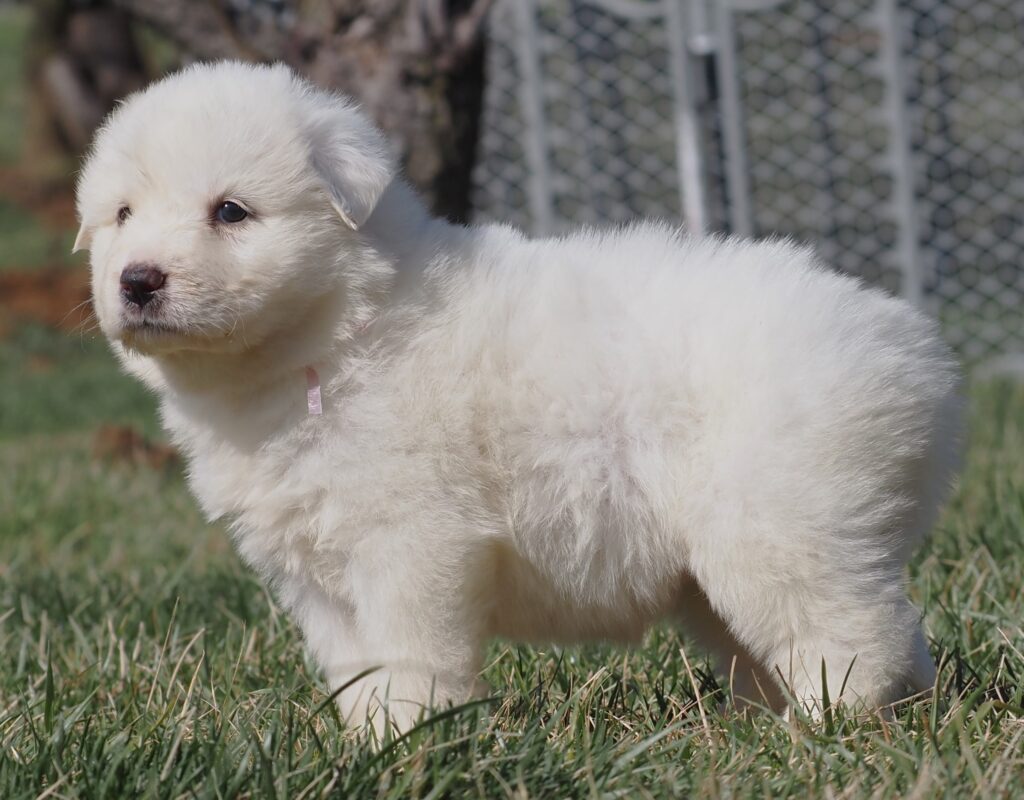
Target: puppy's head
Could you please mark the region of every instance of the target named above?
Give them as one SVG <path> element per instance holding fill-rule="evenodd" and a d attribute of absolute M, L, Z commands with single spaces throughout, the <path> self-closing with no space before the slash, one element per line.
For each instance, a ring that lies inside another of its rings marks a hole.
<path fill-rule="evenodd" d="M 94 303 L 103 333 L 131 350 L 149 354 L 186 350 L 235 352 L 257 344 L 302 315 L 320 296 L 337 290 L 346 279 L 346 250 L 357 251 L 358 233 L 393 176 L 393 163 L 382 135 L 349 101 L 314 88 L 285 68 L 222 63 L 194 66 L 169 77 L 128 98 L 99 130 L 78 185 L 77 201 L 81 227 L 74 247 L 90 249 Z"/>

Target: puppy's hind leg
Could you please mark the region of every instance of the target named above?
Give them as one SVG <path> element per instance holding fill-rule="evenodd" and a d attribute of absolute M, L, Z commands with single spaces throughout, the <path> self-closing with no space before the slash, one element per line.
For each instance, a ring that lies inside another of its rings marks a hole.
<path fill-rule="evenodd" d="M 742 644 L 797 702 L 814 714 L 821 714 L 827 701 L 877 708 L 927 688 L 934 673 L 920 629 L 919 616 L 904 594 L 901 564 L 869 567 L 863 558 L 839 559 L 819 537 L 809 538 L 794 535 L 785 542 L 756 532 L 700 550 L 693 561 L 694 572 L 715 612 L 725 621 L 732 635 Z M 808 541 L 817 541 L 819 556 L 804 547 Z"/>
<path fill-rule="evenodd" d="M 785 707 L 785 698 L 778 686 L 776 680 L 760 662 L 731 632 L 727 623 L 712 607 L 705 594 L 694 581 L 688 579 L 680 595 L 679 616 L 685 631 L 691 634 L 699 645 L 707 649 L 714 658 L 716 673 L 728 692 L 729 699 L 740 709 L 753 708 L 767 708 L 780 713 Z"/>

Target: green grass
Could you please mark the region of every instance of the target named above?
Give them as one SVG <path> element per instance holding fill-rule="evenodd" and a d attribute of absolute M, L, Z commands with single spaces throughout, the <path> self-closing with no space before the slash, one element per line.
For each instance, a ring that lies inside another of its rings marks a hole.
<path fill-rule="evenodd" d="M 25 110 L 23 78 L 23 55 L 25 38 L 29 25 L 29 10 L 25 7 L 0 5 L 0 165 L 17 165 L 21 156 Z M 67 265 L 73 263 L 69 255 L 74 235 L 72 231 L 58 232 L 44 225 L 44 221 L 0 195 L 0 270 L 22 269 L 53 265 Z"/>
<path fill-rule="evenodd" d="M 23 72 L 23 46 L 29 23 L 29 13 L 26 7 L 0 6 L 0 163 L 13 162 L 19 155 L 22 141 L 24 104 L 21 79 Z"/>
<path fill-rule="evenodd" d="M 0 271 L 20 270 L 52 265 L 66 266 L 76 263 L 80 263 L 81 259 L 72 259 L 70 254 L 74 238 L 74 231 L 59 232 L 41 224 L 37 216 L 0 197 Z"/>
<path fill-rule="evenodd" d="M 962 485 L 934 537 L 912 566 L 912 593 L 923 606 L 941 669 L 936 697 L 901 706 L 893 721 L 851 718 L 839 709 L 828 724 L 741 716 L 719 707 L 720 693 L 699 650 L 687 650 L 691 671 L 679 654 L 683 641 L 670 626 L 653 631 L 641 647 L 532 648 L 495 643 L 484 676 L 494 689 L 492 701 L 441 716 L 378 752 L 342 729 L 294 630 L 257 579 L 241 566 L 221 528 L 203 523 L 179 473 L 98 461 L 92 455 L 93 430 L 104 421 L 126 421 L 152 434 L 156 431 L 152 399 L 120 374 L 101 342 L 23 329 L 0 350 L 0 798 L 32 798 L 49 789 L 59 797 L 506 797 L 768 796 L 793 795 L 994 797 L 1016 794 L 1024 771 L 1024 592 L 1024 388 L 1002 383 L 973 388 L 971 447 Z"/>
<path fill-rule="evenodd" d="M 0 338 L 0 443 L 15 438 L 39 435 L 51 436 L 88 429 L 103 421 L 113 421 L 134 426 L 146 434 L 155 434 L 160 428 L 154 416 L 154 400 L 140 384 L 124 377 L 105 342 L 94 333 L 64 336 L 35 325 L 27 325 L 15 329 L 6 339 Z"/>
<path fill-rule="evenodd" d="M 30 25 L 30 9 L 23 5 L 3 5 L 0 0 L 0 166 L 18 166 L 21 158 L 25 124 L 24 45 Z M 69 256 L 74 237 L 73 231 L 56 232 L 28 211 L 0 195 L 0 270 L 21 269 L 53 265 L 68 265 L 73 263 Z"/>

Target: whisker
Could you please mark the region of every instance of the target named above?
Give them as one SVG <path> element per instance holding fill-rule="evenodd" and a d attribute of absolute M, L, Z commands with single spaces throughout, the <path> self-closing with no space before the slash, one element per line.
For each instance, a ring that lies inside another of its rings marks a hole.
<path fill-rule="evenodd" d="M 99 322 L 94 310 L 91 306 L 88 312 L 79 319 L 69 332 L 72 335 L 76 335 L 83 339 L 85 334 L 99 329 Z M 66 315 L 61 324 L 67 319 Z M 82 303 L 76 308 L 82 307 Z"/>
<path fill-rule="evenodd" d="M 92 296 L 82 301 L 71 308 L 67 312 L 58 323 L 58 327 L 63 326 L 64 324 L 73 314 L 84 306 L 91 305 L 92 301 Z"/>

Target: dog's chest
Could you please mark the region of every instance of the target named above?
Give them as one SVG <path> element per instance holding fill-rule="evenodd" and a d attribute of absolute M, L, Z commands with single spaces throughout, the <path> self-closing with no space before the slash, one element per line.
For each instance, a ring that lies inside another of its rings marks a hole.
<path fill-rule="evenodd" d="M 339 581 L 351 550 L 368 537 L 386 536 L 388 531 L 424 518 L 424 499 L 433 483 L 429 461 L 421 451 L 395 447 L 368 432 L 366 424 L 328 414 L 306 420 L 293 431 L 251 452 L 240 452 L 228 443 L 207 440 L 190 449 L 189 483 L 207 516 L 227 520 L 237 547 L 244 560 L 265 576 L 297 575 L 326 583 Z"/>

